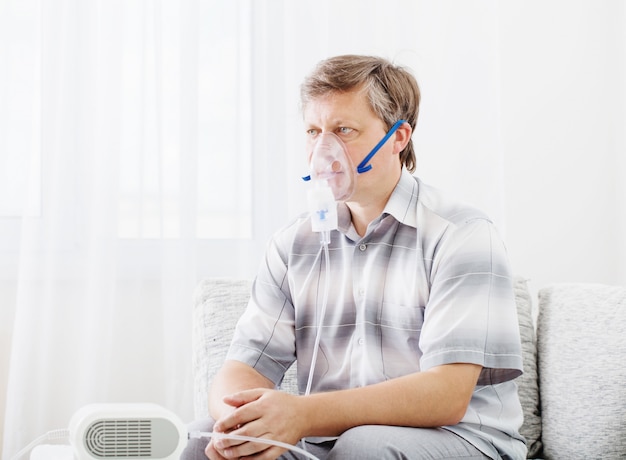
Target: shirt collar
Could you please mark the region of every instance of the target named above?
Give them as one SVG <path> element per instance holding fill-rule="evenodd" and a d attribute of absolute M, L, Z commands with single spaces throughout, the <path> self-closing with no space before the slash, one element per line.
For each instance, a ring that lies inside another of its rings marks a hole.
<path fill-rule="evenodd" d="M 417 215 L 415 203 L 417 202 L 419 188 L 417 179 L 403 167 L 400 179 L 392 193 L 383 211 L 382 216 L 389 215 L 393 216 L 398 222 L 417 228 Z M 350 211 L 344 202 L 338 202 L 338 228 L 340 232 L 347 235 L 352 227 Z"/>
<path fill-rule="evenodd" d="M 388 201 L 383 211 L 383 215 L 388 214 L 392 216 L 398 221 L 403 224 L 417 228 L 417 208 L 415 205 L 418 199 L 419 187 L 419 181 L 403 167 L 400 179 Z"/>

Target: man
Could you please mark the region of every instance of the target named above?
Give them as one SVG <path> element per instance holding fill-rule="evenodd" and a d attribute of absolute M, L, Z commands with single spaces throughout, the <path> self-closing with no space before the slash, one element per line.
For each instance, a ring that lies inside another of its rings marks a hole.
<path fill-rule="evenodd" d="M 301 97 L 311 165 L 315 164 L 319 142 L 329 142 L 347 161 L 332 160 L 325 173 L 313 169 L 312 176 L 327 180 L 337 198 L 338 229 L 331 231 L 327 252 L 312 228 L 309 215 L 302 216 L 278 232 L 268 246 L 265 260 L 255 280 L 249 305 L 236 330 L 226 362 L 213 381 L 209 401 L 214 432 L 270 439 L 293 445 L 301 441 L 306 450 L 321 459 L 450 458 L 525 458 L 526 448 L 518 429 L 523 419 L 514 379 L 521 374 L 522 362 L 511 275 L 505 249 L 492 223 L 480 212 L 450 200 L 412 175 L 416 162 L 411 137 L 417 121 L 420 95 L 417 83 L 411 73 L 379 57 L 341 56 L 322 61 L 302 85 Z M 284 448 L 251 441 L 212 439 L 204 452 L 209 459 L 242 458 L 303 458 Z M 291 395 L 275 390 L 284 373 L 297 358 L 300 395 Z M 345 169 L 345 164 L 359 165 L 356 172 Z M 312 366 L 311 394 L 306 389 Z M 339 192 L 341 180 L 349 184 Z"/>

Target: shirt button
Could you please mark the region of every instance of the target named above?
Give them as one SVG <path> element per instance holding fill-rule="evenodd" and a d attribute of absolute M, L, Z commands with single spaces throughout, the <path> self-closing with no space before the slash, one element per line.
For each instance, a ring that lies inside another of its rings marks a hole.
<path fill-rule="evenodd" d="M 365 344 L 364 343 L 364 339 L 363 338 L 359 338 L 358 340 L 358 344 L 361 345 Z"/>
<path fill-rule="evenodd" d="M 361 243 L 359 246 L 359 250 L 361 251 L 365 251 L 367 247 L 365 243 Z"/>

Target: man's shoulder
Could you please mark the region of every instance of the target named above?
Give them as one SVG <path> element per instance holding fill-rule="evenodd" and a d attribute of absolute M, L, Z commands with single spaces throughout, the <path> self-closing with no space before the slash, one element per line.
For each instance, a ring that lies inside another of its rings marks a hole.
<path fill-rule="evenodd" d="M 425 183 L 420 179 L 415 176 L 418 186 L 418 198 L 417 203 L 419 220 L 422 220 L 422 224 L 429 222 L 455 226 L 463 226 L 473 221 L 485 221 L 492 222 L 488 215 L 481 210 L 463 201 L 453 197 L 440 189 Z"/>

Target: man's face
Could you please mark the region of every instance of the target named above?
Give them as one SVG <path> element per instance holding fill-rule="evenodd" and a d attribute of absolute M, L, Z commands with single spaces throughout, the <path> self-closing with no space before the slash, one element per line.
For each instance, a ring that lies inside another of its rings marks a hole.
<path fill-rule="evenodd" d="M 328 132 L 336 134 L 344 143 L 353 165 L 358 165 L 386 133 L 386 125 L 373 111 L 368 104 L 365 91 L 354 90 L 349 92 L 341 93 L 332 93 L 316 99 L 309 101 L 304 111 L 304 120 L 307 138 L 307 153 L 310 160 L 314 145 L 319 135 Z M 392 148 L 392 143 L 388 142 L 371 160 L 372 170 L 358 176 L 357 185 L 355 193 L 350 201 L 357 200 L 359 192 L 367 189 L 368 184 L 376 184 L 376 178 L 385 173 L 391 164 L 398 170 L 398 156 L 388 155 Z"/>

